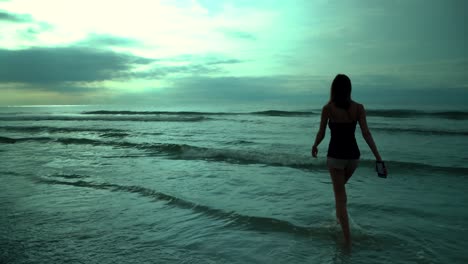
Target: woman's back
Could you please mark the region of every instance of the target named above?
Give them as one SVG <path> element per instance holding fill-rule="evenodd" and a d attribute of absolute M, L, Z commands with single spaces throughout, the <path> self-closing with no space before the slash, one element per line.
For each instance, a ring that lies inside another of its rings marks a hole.
<path fill-rule="evenodd" d="M 328 112 L 328 118 L 330 122 L 339 123 L 348 123 L 356 121 L 358 121 L 359 117 L 359 106 L 361 105 L 353 101 L 352 100 L 348 109 L 338 108 L 335 104 L 331 102 L 326 105 Z"/>
<path fill-rule="evenodd" d="M 332 102 L 327 105 L 328 109 L 329 119 L 328 125 L 331 132 L 331 136 L 327 156 L 329 157 L 341 159 L 359 159 L 360 153 L 355 137 L 355 130 L 359 115 L 359 104 L 352 102 L 347 110 L 335 106 Z"/>

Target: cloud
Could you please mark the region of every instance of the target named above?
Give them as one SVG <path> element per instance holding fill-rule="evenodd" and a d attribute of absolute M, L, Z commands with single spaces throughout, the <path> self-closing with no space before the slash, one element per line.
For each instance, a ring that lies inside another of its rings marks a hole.
<path fill-rule="evenodd" d="M 18 34 L 22 39 L 29 40 L 33 41 L 37 39 L 37 36 L 45 32 L 53 30 L 53 26 L 44 22 L 40 22 L 33 25 L 25 29 L 17 30 Z"/>
<path fill-rule="evenodd" d="M 54 27 L 49 23 L 42 21 L 38 21 L 34 19 L 31 15 L 27 14 L 21 14 L 13 13 L 6 11 L 0 10 L 0 24 L 2 24 L 2 35 L 4 35 L 6 40 L 3 44 L 10 42 L 23 41 L 28 42 L 37 40 L 37 36 L 46 31 L 51 31 Z"/>
<path fill-rule="evenodd" d="M 153 66 L 150 70 L 135 72 L 130 75 L 134 78 L 151 79 L 161 79 L 170 75 L 176 74 L 180 76 L 181 75 L 204 75 L 224 72 L 221 68 L 214 66 L 199 64 L 186 64 L 188 65 L 172 66 L 161 65 Z"/>
<path fill-rule="evenodd" d="M 250 40 L 256 40 L 257 38 L 256 36 L 250 33 L 243 31 L 233 29 L 225 28 L 219 28 L 218 31 L 224 34 L 226 37 L 235 39 Z"/>
<path fill-rule="evenodd" d="M 211 65 L 220 64 L 233 64 L 240 63 L 244 62 L 244 61 L 219 54 L 204 54 L 200 55 L 196 54 L 183 54 L 185 55 L 180 55 L 168 58 L 165 58 L 161 59 L 162 61 L 177 62 L 195 62 L 201 64 Z"/>
<path fill-rule="evenodd" d="M 0 10 L 0 22 L 6 22 L 19 23 L 23 23 L 32 22 L 33 20 L 31 16 L 26 14 L 19 14 L 11 13 L 4 11 Z"/>
<path fill-rule="evenodd" d="M 183 100 L 191 100 L 210 101 L 214 100 L 239 101 L 274 100 L 286 100 L 290 99 L 299 100 L 311 100 L 314 94 L 320 93 L 328 91 L 328 79 L 321 76 L 309 76 L 305 77 L 289 76 L 269 76 L 247 77 L 225 76 L 219 77 L 195 77 L 179 78 L 173 81 L 173 87 L 167 89 L 168 95 Z M 326 88 L 324 89 L 315 89 L 317 88 Z"/>
<path fill-rule="evenodd" d="M 76 45 L 94 47 L 104 47 L 108 46 L 121 47 L 135 47 L 142 46 L 142 43 L 139 41 L 134 39 L 122 37 L 106 34 L 96 34 L 92 33 L 94 34 L 89 34 L 88 38 L 80 42 L 76 43 Z"/>
<path fill-rule="evenodd" d="M 135 56 L 130 54 L 119 53 L 111 51 L 76 47 L 47 47 L 45 48 L 33 48 L 17 50 L 0 49 L 0 83 L 21 83 L 40 84 L 70 82 L 91 82 L 109 80 L 119 78 L 127 78 L 135 65 L 145 65 L 154 61 L 151 59 Z"/>
<path fill-rule="evenodd" d="M 237 59 L 228 58 L 212 57 L 205 57 L 205 64 L 210 65 L 228 64 L 235 64 L 244 62 L 244 61 Z"/>
<path fill-rule="evenodd" d="M 226 73 L 225 69 L 222 68 L 223 65 L 241 63 L 245 61 L 218 54 L 207 54 L 201 55 L 186 54 L 167 58 L 157 59 L 159 63 L 147 70 L 133 73 L 132 77 L 136 78 L 153 79 L 159 79 L 171 75 L 193 75 L 201 76 L 221 73 Z"/>

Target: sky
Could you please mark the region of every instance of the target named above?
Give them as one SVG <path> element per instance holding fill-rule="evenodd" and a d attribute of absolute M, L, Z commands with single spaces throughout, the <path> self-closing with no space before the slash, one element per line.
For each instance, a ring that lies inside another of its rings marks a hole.
<path fill-rule="evenodd" d="M 367 100 L 402 102 L 455 102 L 462 103 L 468 99 L 468 58 L 467 45 L 468 31 L 465 13 L 468 8 L 468 0 L 258 0 L 254 1 L 238 0 L 46 0 L 0 0 L 0 105 L 141 104 L 203 103 L 210 104 L 234 102 L 306 102 L 315 98 L 327 98 L 331 81 L 337 73 L 347 74 L 353 82 L 353 96 Z"/>

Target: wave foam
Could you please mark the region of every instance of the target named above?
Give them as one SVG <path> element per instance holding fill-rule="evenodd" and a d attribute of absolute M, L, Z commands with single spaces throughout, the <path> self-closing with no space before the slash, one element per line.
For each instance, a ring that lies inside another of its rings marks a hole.
<path fill-rule="evenodd" d="M 14 139 L 18 142 L 34 141 L 39 142 L 55 142 L 63 144 L 88 145 L 99 146 L 109 146 L 121 148 L 133 148 L 145 151 L 150 155 L 163 155 L 168 158 L 186 160 L 204 160 L 218 162 L 224 162 L 234 164 L 261 164 L 270 166 L 287 167 L 309 171 L 316 170 L 326 170 L 325 160 L 313 161 L 311 157 L 304 155 L 268 152 L 260 150 L 237 149 L 221 148 L 213 148 L 201 147 L 184 144 L 160 143 L 135 143 L 123 141 L 105 141 L 96 139 L 80 138 L 62 138 L 40 137 L 30 137 Z M 402 171 L 427 172 L 438 172 L 468 175 L 468 168 L 460 167 L 447 167 L 416 163 L 397 161 L 386 161 L 388 167 L 394 172 Z M 375 160 L 361 160 L 360 164 L 371 169 L 375 167 Z"/>

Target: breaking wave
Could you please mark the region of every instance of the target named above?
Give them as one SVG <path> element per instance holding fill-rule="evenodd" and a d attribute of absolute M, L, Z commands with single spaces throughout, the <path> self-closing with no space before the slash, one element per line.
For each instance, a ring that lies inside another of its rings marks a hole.
<path fill-rule="evenodd" d="M 275 153 L 258 150 L 223 148 L 213 148 L 201 147 L 184 144 L 158 143 L 135 143 L 123 141 L 106 141 L 94 139 L 82 138 L 62 138 L 40 137 L 31 137 L 27 138 L 19 138 L 15 139 L 17 143 L 32 141 L 37 142 L 53 142 L 62 144 L 104 146 L 109 146 L 119 148 L 132 148 L 139 149 L 146 152 L 148 156 L 155 155 L 164 156 L 171 159 L 190 160 L 204 160 L 218 162 L 224 162 L 234 164 L 259 164 L 271 166 L 286 167 L 310 171 L 317 170 L 325 170 L 326 166 L 325 161 L 312 161 L 310 157 L 306 155 L 296 155 L 284 153 Z M 404 171 L 415 171 L 436 173 L 438 172 L 451 173 L 459 175 L 468 175 L 468 168 L 462 167 L 448 167 L 438 166 L 421 163 L 417 163 L 397 161 L 386 161 L 388 166 L 393 172 Z M 374 160 L 361 160 L 359 163 L 365 167 L 372 168 L 376 165 Z"/>

